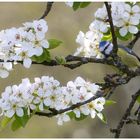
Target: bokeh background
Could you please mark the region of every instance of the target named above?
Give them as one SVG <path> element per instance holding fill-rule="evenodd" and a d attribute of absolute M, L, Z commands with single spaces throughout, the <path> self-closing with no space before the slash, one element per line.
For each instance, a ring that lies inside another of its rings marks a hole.
<path fill-rule="evenodd" d="M 107 118 L 108 124 L 104 124 L 97 118 L 93 120 L 89 118 L 79 122 L 73 121 L 66 123 L 62 126 L 58 126 L 55 118 L 50 118 L 35 116 L 30 120 L 25 128 L 22 128 L 13 133 L 10 128 L 10 124 L 6 129 L 0 131 L 0 137 L 3 138 L 106 138 L 113 137 L 109 130 L 111 128 L 115 128 L 117 124 L 127 107 L 132 94 L 138 90 L 140 81 L 139 76 L 128 83 L 128 84 L 117 88 L 114 95 L 113 94 L 112 99 L 118 103 L 114 105 L 105 109 L 104 112 Z M 66 6 L 64 2 L 55 2 L 51 11 L 47 17 L 45 18 L 48 23 L 49 29 L 47 33 L 46 38 L 54 38 L 64 41 L 63 45 L 50 53 L 54 56 L 65 56 L 69 54 L 73 54 L 78 46 L 75 41 L 76 36 L 81 29 L 84 32 L 88 31 L 89 24 L 93 21 L 94 17 L 94 13 L 96 9 L 102 6 L 102 3 L 95 2 L 91 4 L 86 8 L 80 9 L 75 12 L 71 8 Z M 111 67 L 100 64 L 87 64 L 73 70 L 68 69 L 61 66 L 54 67 L 50 67 L 38 65 L 32 65 L 31 69 L 26 69 L 19 64 L 15 66 L 14 70 L 11 72 L 9 77 L 5 79 L 0 79 L 0 94 L 7 85 L 11 85 L 20 83 L 22 78 L 29 77 L 32 81 L 36 77 L 46 75 L 53 76 L 60 81 L 64 86 L 68 80 L 74 80 L 77 76 L 81 76 L 94 82 L 102 82 L 104 77 L 107 73 L 111 73 L 114 71 Z M 0 2 L 0 30 L 12 27 L 19 27 L 23 22 L 30 21 L 37 19 L 42 15 L 46 7 L 46 3 L 40 2 L 34 2 L 30 3 L 24 2 L 17 3 L 17 2 L 10 3 Z M 135 125 L 125 125 L 123 129 L 121 137 L 140 137 L 140 130 L 139 126 Z M 139 44 L 140 42 L 136 42 L 135 50 L 139 56 L 140 51 Z"/>

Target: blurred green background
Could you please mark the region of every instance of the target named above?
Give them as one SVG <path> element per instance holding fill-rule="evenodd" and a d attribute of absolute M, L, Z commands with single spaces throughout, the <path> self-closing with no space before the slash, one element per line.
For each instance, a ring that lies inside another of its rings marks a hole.
<path fill-rule="evenodd" d="M 35 116 L 31 119 L 25 128 L 20 129 L 15 132 L 11 132 L 10 125 L 5 129 L 0 131 L 0 137 L 3 138 L 94 138 L 113 137 L 109 130 L 111 128 L 115 128 L 117 124 L 124 112 L 126 108 L 129 103 L 129 99 L 131 98 L 131 94 L 138 90 L 140 81 L 139 76 L 129 82 L 129 84 L 123 86 L 118 88 L 117 89 L 112 97 L 113 101 L 114 99 L 118 103 L 110 107 L 107 107 L 104 111 L 107 117 L 108 125 L 104 124 L 99 120 L 97 118 L 93 120 L 89 118 L 79 122 L 73 121 L 66 123 L 62 126 L 58 126 L 55 118 L 50 118 Z M 93 21 L 94 17 L 94 13 L 96 9 L 102 5 L 102 3 L 97 3 L 95 2 L 91 4 L 86 8 L 78 10 L 75 12 L 70 8 L 66 6 L 63 2 L 55 2 L 51 11 L 47 17 L 45 18 L 48 23 L 49 29 L 46 36 L 48 38 L 55 38 L 63 41 L 64 43 L 58 48 L 52 51 L 52 56 L 65 56 L 69 54 L 73 54 L 78 46 L 75 42 L 75 38 L 80 30 L 84 32 L 88 31 L 89 24 Z M 32 65 L 31 69 L 26 69 L 19 64 L 14 69 L 10 74 L 10 76 L 6 79 L 0 79 L 0 92 L 2 92 L 7 85 L 11 85 L 20 83 L 22 78 L 30 77 L 32 81 L 34 77 L 46 75 L 53 76 L 57 79 L 63 84 L 70 80 L 74 80 L 77 76 L 81 76 L 94 82 L 101 82 L 106 73 L 114 72 L 111 67 L 100 64 L 87 64 L 80 67 L 74 70 L 71 70 L 60 66 L 56 67 L 47 67 L 39 65 Z M 12 27 L 19 27 L 23 22 L 30 21 L 37 19 L 42 15 L 46 7 L 46 3 L 38 2 L 39 3 L 34 2 L 30 3 L 24 2 L 18 3 L 16 2 L 10 3 L 0 2 L 0 30 Z M 135 125 L 125 125 L 122 133 L 121 137 L 140 137 L 140 132 L 139 126 Z M 135 49 L 138 55 L 140 53 L 139 44 L 140 42 L 137 42 Z"/>

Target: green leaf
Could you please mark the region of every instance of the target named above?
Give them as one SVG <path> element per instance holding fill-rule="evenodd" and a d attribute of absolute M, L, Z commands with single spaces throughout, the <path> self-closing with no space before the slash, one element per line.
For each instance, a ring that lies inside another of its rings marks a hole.
<path fill-rule="evenodd" d="M 1 122 L 1 127 L 4 128 L 5 128 L 12 119 L 13 117 L 12 118 L 4 117 Z"/>
<path fill-rule="evenodd" d="M 23 117 L 19 117 L 16 115 L 15 114 L 16 121 L 18 121 L 21 126 L 24 127 L 25 127 L 27 123 L 31 116 L 30 117 L 27 113 L 27 109 L 25 110 L 24 108 L 24 116 Z"/>
<path fill-rule="evenodd" d="M 137 101 L 140 105 L 140 96 L 138 96 Z"/>
<path fill-rule="evenodd" d="M 123 41 L 128 41 L 126 40 L 132 39 L 133 35 L 129 32 L 128 31 L 127 35 L 124 36 L 124 37 L 120 35 L 119 30 L 118 28 L 116 31 L 116 35 L 118 38 L 119 39 Z"/>
<path fill-rule="evenodd" d="M 75 113 L 72 111 L 67 113 L 71 119 L 74 119 L 75 117 Z"/>
<path fill-rule="evenodd" d="M 133 2 L 126 2 L 126 4 L 130 4 L 128 5 L 132 6 L 135 4 Z"/>
<path fill-rule="evenodd" d="M 66 61 L 64 57 L 60 57 L 56 56 L 55 58 L 58 64 L 66 64 Z"/>
<path fill-rule="evenodd" d="M 79 8 L 80 8 L 80 6 L 81 2 L 74 2 L 73 7 L 74 12 L 75 11 Z"/>
<path fill-rule="evenodd" d="M 71 119 L 75 119 L 76 121 L 80 121 L 85 119 L 86 117 L 87 119 L 87 115 L 82 114 L 81 112 L 80 117 L 81 118 L 77 118 L 75 113 L 72 111 L 67 113 Z"/>
<path fill-rule="evenodd" d="M 16 120 L 14 120 L 11 126 L 12 131 L 16 131 L 17 129 L 21 128 L 21 124 Z"/>
<path fill-rule="evenodd" d="M 62 41 L 54 39 L 49 39 L 48 42 L 49 42 L 49 46 L 48 50 L 51 49 L 53 49 L 57 47 L 62 43 L 64 43 Z"/>
<path fill-rule="evenodd" d="M 98 117 L 103 123 L 107 124 L 107 120 L 105 114 L 104 116 L 103 112 L 101 117 L 98 116 Z"/>
<path fill-rule="evenodd" d="M 81 1 L 80 8 L 84 8 L 88 6 L 91 2 L 82 2 Z"/>
<path fill-rule="evenodd" d="M 32 60 L 38 63 L 41 63 L 45 61 L 50 62 L 51 60 L 50 52 L 46 49 L 43 49 L 43 52 L 41 56 L 34 56 L 33 55 Z"/>
<path fill-rule="evenodd" d="M 80 116 L 80 118 L 77 118 L 75 115 L 75 120 L 78 121 L 85 120 L 83 119 L 87 118 L 87 115 L 85 115 L 81 113 Z"/>
<path fill-rule="evenodd" d="M 140 31 L 140 24 L 137 25 L 137 26 Z"/>
<path fill-rule="evenodd" d="M 106 100 L 105 105 L 105 106 L 109 106 L 115 104 L 116 102 L 112 100 Z"/>

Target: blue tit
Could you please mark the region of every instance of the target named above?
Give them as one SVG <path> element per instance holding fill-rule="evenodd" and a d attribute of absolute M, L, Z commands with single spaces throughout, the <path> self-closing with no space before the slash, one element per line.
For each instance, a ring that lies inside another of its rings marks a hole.
<path fill-rule="evenodd" d="M 111 42 L 107 41 L 101 41 L 99 44 L 99 49 L 102 54 L 104 54 L 105 57 L 109 57 L 112 52 L 113 48 L 113 44 Z"/>
<path fill-rule="evenodd" d="M 140 66 L 140 59 L 136 53 L 132 50 L 124 46 L 120 45 L 118 45 L 118 50 L 117 54 L 120 58 L 121 57 L 123 63 L 127 65 L 131 68 L 133 68 L 139 66 Z M 113 44 L 111 42 L 107 41 L 101 41 L 99 45 L 99 48 L 101 52 L 102 53 L 106 56 L 104 57 L 108 57 L 112 52 L 113 48 Z"/>

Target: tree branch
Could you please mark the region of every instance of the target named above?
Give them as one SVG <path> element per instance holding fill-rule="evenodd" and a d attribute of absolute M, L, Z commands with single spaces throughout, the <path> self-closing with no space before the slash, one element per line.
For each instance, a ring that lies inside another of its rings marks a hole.
<path fill-rule="evenodd" d="M 43 14 L 40 18 L 40 19 L 44 19 L 49 13 L 51 10 L 52 6 L 54 2 L 47 2 L 46 8 Z"/>
<path fill-rule="evenodd" d="M 116 129 L 111 129 L 111 132 L 115 133 L 115 138 L 119 138 L 123 127 L 125 123 L 126 119 L 127 121 L 128 116 L 130 116 L 131 111 L 137 99 L 140 94 L 140 88 L 133 96 L 132 94 L 132 99 L 130 103 L 128 108 L 126 110 L 118 125 Z"/>
<path fill-rule="evenodd" d="M 98 92 L 98 93 L 89 99 L 85 101 L 75 104 L 74 104 L 71 106 L 65 109 L 60 110 L 58 111 L 53 109 L 51 113 L 41 112 L 37 112 L 34 114 L 41 116 L 52 117 L 57 115 L 60 114 L 64 113 L 71 110 L 75 110 L 74 109 L 86 104 L 100 97 L 103 97 L 104 94 L 102 92 Z"/>
<path fill-rule="evenodd" d="M 138 68 L 135 72 L 131 70 L 129 70 L 128 66 L 122 63 L 118 56 L 115 58 L 117 58 L 116 60 L 110 59 L 105 59 L 107 58 L 101 59 L 93 58 L 83 57 L 77 56 L 67 55 L 69 56 L 65 57 L 66 64 L 61 64 L 56 61 L 57 60 L 52 60 L 48 62 L 46 61 L 45 61 L 41 63 L 40 63 L 33 61 L 32 64 L 39 64 L 47 66 L 53 66 L 64 65 L 62 66 L 67 67 L 71 69 L 74 69 L 84 64 L 91 63 L 98 63 L 110 65 L 115 67 L 119 69 L 118 70 L 122 71 L 122 72 L 127 74 L 128 75 L 132 77 L 138 76 L 140 73 L 140 68 Z M 17 61 L 17 63 L 19 63 L 23 64 L 23 61 Z M 8 60 L 8 61 L 5 62 L 12 62 L 12 63 L 15 61 Z M 76 61 L 76 63 L 70 64 L 67 63 L 73 62 Z M 0 62 L 4 62 L 5 61 L 0 59 Z"/>
<path fill-rule="evenodd" d="M 104 2 L 105 4 L 108 15 L 108 19 L 109 17 L 108 21 L 110 25 L 111 32 L 113 41 L 112 42 L 114 47 L 113 50 L 114 55 L 116 55 L 118 50 L 117 38 L 116 37 L 113 23 L 111 12 L 111 5 L 108 4 L 108 2 Z"/>
<path fill-rule="evenodd" d="M 135 112 L 134 115 L 138 115 L 139 112 L 140 114 L 140 104 L 139 106 Z"/>
<path fill-rule="evenodd" d="M 86 101 L 75 104 L 65 109 L 63 109 L 58 111 L 54 109 L 50 108 L 49 111 L 51 111 L 50 113 L 44 112 L 37 112 L 34 114 L 41 116 L 52 117 L 56 115 L 61 114 L 68 111 L 72 110 L 79 107 L 92 101 L 96 99 L 96 98 L 103 97 L 109 98 L 111 95 L 110 95 L 115 89 L 117 87 L 120 85 L 125 84 L 129 82 L 130 81 L 125 79 L 128 79 L 124 77 L 124 79 L 122 80 L 122 79 L 121 75 L 116 81 L 113 80 L 109 81 L 111 82 L 108 81 L 110 83 L 108 86 L 106 83 L 102 84 L 102 87 L 100 92 L 99 92 L 94 96 L 87 100 Z M 115 78 L 115 75 L 118 76 L 116 73 L 114 76 Z M 124 82 L 122 83 L 123 80 L 124 81 L 126 82 Z M 110 88 L 109 89 L 109 90 L 106 89 Z M 105 82 L 107 82 L 106 80 Z M 113 86 L 111 85 L 113 84 Z M 121 80 L 118 80 L 119 79 Z M 113 83 L 112 82 L 113 81 Z"/>

